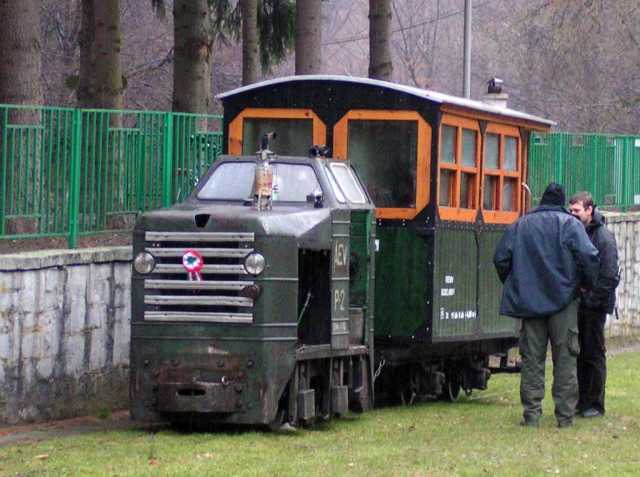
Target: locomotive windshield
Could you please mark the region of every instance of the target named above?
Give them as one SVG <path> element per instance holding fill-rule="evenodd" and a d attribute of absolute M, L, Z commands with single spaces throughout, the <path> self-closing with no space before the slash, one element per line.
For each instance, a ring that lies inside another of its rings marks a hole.
<path fill-rule="evenodd" d="M 244 200 L 252 196 L 255 177 L 255 170 L 256 164 L 252 162 L 227 162 L 221 164 L 214 171 L 198 194 L 198 199 L 221 200 Z M 317 190 L 322 190 L 312 167 L 302 164 L 278 163 L 271 163 L 273 170 L 273 201 L 290 202 L 307 202 L 307 195 L 314 194 Z"/>

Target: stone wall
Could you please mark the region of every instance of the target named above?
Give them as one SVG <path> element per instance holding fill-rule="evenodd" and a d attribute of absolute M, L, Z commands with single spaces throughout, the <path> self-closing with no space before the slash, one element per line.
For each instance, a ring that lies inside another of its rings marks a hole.
<path fill-rule="evenodd" d="M 611 315 L 607 322 L 608 335 L 612 337 L 640 337 L 640 213 L 628 213 L 626 214 L 607 214 L 607 226 L 616 235 L 621 273 L 621 281 L 617 290 L 618 319 Z"/>
<path fill-rule="evenodd" d="M 127 407 L 130 322 L 130 273 L 131 251 L 128 247 L 68 251 L 60 250 L 0 256 L 0 423 L 11 423 L 68 417 L 99 412 L 103 409 Z"/>

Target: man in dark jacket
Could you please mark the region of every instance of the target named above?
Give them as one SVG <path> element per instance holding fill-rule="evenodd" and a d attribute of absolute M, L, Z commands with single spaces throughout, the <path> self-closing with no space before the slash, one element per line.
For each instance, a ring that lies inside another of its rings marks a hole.
<path fill-rule="evenodd" d="M 577 305 L 576 300 L 580 287 L 591 288 L 598 271 L 598 252 L 591 243 L 581 223 L 564 209 L 565 195 L 562 185 L 551 183 L 545 191 L 539 207 L 526 214 L 508 228 L 497 247 L 494 258 L 495 267 L 504 286 L 500 308 L 502 314 L 522 319 L 520 342 L 520 352 L 522 359 L 520 394 L 523 407 L 523 425 L 537 427 L 542 413 L 542 400 L 544 396 L 544 378 L 547 343 L 551 340 L 553 365 L 553 384 L 552 393 L 555 405 L 555 415 L 559 427 L 572 426 L 578 395 L 576 372 L 576 358 L 578 354 Z"/>
<path fill-rule="evenodd" d="M 604 218 L 595 207 L 591 195 L 586 192 L 579 192 L 570 199 L 570 212 L 582 222 L 591 241 L 599 252 L 600 264 L 598 278 L 591 290 L 582 294 L 578 312 L 578 324 L 580 347 L 580 353 L 577 360 L 577 372 L 579 391 L 579 398 L 576 411 L 584 417 L 597 417 L 603 415 L 605 411 L 606 353 L 604 331 L 607 313 L 612 313 L 615 305 L 615 289 L 618 283 L 618 257 L 615 236 L 604 226 Z"/>

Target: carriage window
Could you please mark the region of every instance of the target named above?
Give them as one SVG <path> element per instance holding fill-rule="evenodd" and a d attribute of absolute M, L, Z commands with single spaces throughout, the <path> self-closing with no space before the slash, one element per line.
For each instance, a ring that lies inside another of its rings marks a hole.
<path fill-rule="evenodd" d="M 476 157 L 477 151 L 476 147 L 477 139 L 477 135 L 475 131 L 466 129 L 463 129 L 463 155 L 462 162 L 464 166 L 476 167 Z"/>
<path fill-rule="evenodd" d="M 442 170 L 440 176 L 439 201 L 439 205 L 452 207 L 454 204 L 455 180 L 456 175 L 454 171 L 446 170 Z"/>
<path fill-rule="evenodd" d="M 486 222 L 508 223 L 516 218 L 520 207 L 520 142 L 518 128 L 495 124 L 489 124 L 486 131 L 483 163 L 485 167 L 483 174 L 482 209 L 483 207 Z"/>
<path fill-rule="evenodd" d="M 456 139 L 456 134 L 457 130 L 455 127 L 447 126 L 443 126 L 442 139 L 442 148 L 441 161 L 448 163 L 455 163 Z"/>
<path fill-rule="evenodd" d="M 475 219 L 475 211 L 478 205 L 478 196 L 479 186 L 478 182 L 480 134 L 478 125 L 476 121 L 445 115 L 443 119 L 441 130 L 441 144 L 439 154 L 439 197 L 438 202 L 441 207 L 440 212 L 441 217 L 447 219 L 471 221 Z"/>
<path fill-rule="evenodd" d="M 281 156 L 300 156 L 307 157 L 309 149 L 313 144 L 326 144 L 326 127 L 313 110 L 294 108 L 289 109 L 275 108 L 245 108 L 234 119 L 229 122 L 228 131 L 228 150 L 231 155 L 254 155 L 259 149 L 262 136 L 269 132 L 275 132 L 277 136 L 270 141 L 270 150 Z"/>
<path fill-rule="evenodd" d="M 494 169 L 499 169 L 499 143 L 500 137 L 495 134 L 487 134 L 485 140 L 484 162 L 483 163 L 485 168 Z"/>
<path fill-rule="evenodd" d="M 279 155 L 301 156 L 307 157 L 309 148 L 313 143 L 313 125 L 311 119 L 284 119 L 262 118 L 247 118 L 244 120 L 242 150 L 242 154 L 247 155 L 255 154 L 260 148 L 260 142 L 261 138 L 264 134 L 272 131 L 276 132 L 276 136 L 270 143 L 270 149 Z"/>
<path fill-rule="evenodd" d="M 417 121 L 350 120 L 348 126 L 347 138 L 348 144 L 349 158 L 363 180 L 373 201 L 377 207 L 392 208 L 414 208 L 416 201 L 417 133 Z"/>
<path fill-rule="evenodd" d="M 497 208 L 498 187 L 499 183 L 499 177 L 495 176 L 491 176 L 487 175 L 484 179 L 484 183 L 483 188 L 484 188 L 483 197 L 483 208 L 486 210 L 496 210 Z"/>
<path fill-rule="evenodd" d="M 517 171 L 517 139 L 513 137 L 505 136 L 505 169 L 511 171 Z"/>

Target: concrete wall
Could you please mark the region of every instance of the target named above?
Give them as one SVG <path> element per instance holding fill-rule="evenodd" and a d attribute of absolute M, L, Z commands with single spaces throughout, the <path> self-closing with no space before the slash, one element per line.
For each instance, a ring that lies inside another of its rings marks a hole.
<path fill-rule="evenodd" d="M 619 264 L 622 270 L 621 281 L 617 290 L 617 301 L 619 321 L 610 315 L 607 324 L 608 335 L 618 337 L 640 337 L 640 213 L 629 213 L 627 214 L 607 214 L 607 226 L 615 234 L 618 246 Z"/>
<path fill-rule="evenodd" d="M 131 251 L 129 247 L 66 251 L 62 250 L 0 256 L 0 423 L 11 423 L 67 417 L 94 413 L 102 409 L 127 407 L 127 391 L 130 324 L 130 271 Z"/>

